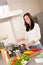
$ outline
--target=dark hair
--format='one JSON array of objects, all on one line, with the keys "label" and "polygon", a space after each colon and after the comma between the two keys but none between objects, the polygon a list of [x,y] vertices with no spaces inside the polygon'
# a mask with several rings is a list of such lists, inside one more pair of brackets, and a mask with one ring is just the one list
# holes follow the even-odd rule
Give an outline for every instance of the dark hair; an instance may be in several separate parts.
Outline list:
[{"label": "dark hair", "polygon": [[[27,31],[29,31],[30,28],[32,30],[34,27],[34,22],[32,17],[30,13],[26,13],[23,15],[23,19],[26,15],[30,18],[31,24],[31,28],[30,25],[25,22],[26,30]],[[25,20],[24,19],[24,21],[25,21]]]}]

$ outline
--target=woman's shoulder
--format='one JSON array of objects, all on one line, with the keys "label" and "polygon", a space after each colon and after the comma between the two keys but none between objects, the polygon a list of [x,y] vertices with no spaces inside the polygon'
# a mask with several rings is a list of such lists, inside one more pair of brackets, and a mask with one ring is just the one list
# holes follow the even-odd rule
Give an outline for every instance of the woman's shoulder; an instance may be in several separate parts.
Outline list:
[{"label": "woman's shoulder", "polygon": [[37,23],[35,23],[34,28],[38,29],[39,28],[40,28],[39,24]]},{"label": "woman's shoulder", "polygon": [[37,23],[36,22],[34,26],[36,27],[39,27],[39,24]]},{"label": "woman's shoulder", "polygon": [[37,23],[35,23],[35,26],[39,26],[39,24]]}]

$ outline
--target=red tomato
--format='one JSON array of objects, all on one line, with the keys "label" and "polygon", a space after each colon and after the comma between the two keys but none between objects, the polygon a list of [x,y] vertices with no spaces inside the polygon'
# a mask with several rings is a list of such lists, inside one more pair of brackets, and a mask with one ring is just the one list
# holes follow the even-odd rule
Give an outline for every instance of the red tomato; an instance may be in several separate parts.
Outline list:
[{"label": "red tomato", "polygon": [[17,59],[15,58],[9,62],[11,63],[9,64],[14,65],[14,63],[15,63]]},{"label": "red tomato", "polygon": [[30,50],[36,52],[41,50],[39,49],[41,48],[34,48]]},{"label": "red tomato", "polygon": [[14,65],[14,60],[11,60],[10,63],[12,65]]}]

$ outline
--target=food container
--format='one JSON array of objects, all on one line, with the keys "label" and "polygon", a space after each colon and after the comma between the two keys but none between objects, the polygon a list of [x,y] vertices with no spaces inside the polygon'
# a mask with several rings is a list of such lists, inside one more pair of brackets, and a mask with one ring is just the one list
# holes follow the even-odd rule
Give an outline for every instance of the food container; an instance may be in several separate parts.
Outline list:
[{"label": "food container", "polygon": [[19,44],[19,49],[21,52],[22,54],[26,49],[27,51],[26,45],[25,44],[21,44],[20,46]]},{"label": "food container", "polygon": [[20,56],[21,55],[20,50],[15,50],[15,52],[16,56]]}]

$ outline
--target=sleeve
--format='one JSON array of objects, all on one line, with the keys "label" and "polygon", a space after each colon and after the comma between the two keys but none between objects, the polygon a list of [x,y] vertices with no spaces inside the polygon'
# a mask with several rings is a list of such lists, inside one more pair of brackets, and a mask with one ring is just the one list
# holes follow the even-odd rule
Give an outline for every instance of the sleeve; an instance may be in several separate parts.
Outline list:
[{"label": "sleeve", "polygon": [[36,24],[35,27],[36,39],[35,41],[37,41],[41,39],[41,33],[40,28],[38,24]]}]

